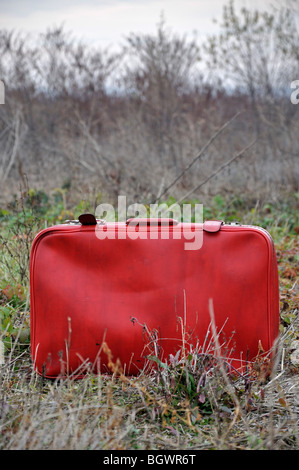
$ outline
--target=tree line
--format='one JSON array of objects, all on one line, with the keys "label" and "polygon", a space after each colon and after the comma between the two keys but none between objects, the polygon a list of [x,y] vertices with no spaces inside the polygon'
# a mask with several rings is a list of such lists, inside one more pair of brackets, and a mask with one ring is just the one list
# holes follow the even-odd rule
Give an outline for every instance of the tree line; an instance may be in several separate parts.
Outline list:
[{"label": "tree line", "polygon": [[239,10],[231,0],[224,8],[218,33],[201,41],[195,36],[181,36],[170,29],[162,16],[154,34],[131,33],[116,52],[91,46],[59,26],[36,35],[6,30],[0,30],[0,78],[5,86],[5,104],[0,106],[0,179],[2,199],[8,197],[20,184],[51,189],[64,184],[78,191],[96,191],[107,198],[125,194],[133,199],[155,200],[172,195],[178,198],[199,197],[204,193],[245,191],[256,194],[287,189],[298,191],[298,163],[299,147],[297,128],[297,107],[290,100],[292,82],[299,78],[299,34],[295,4],[263,12],[243,8]]}]

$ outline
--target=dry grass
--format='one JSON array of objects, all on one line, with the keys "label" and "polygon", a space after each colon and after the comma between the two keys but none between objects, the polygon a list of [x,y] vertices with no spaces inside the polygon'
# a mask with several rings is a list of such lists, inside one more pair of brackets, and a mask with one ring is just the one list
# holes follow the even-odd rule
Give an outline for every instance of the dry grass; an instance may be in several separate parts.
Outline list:
[{"label": "dry grass", "polygon": [[[0,449],[93,449],[120,450],[145,449],[149,450],[164,449],[198,449],[280,449],[298,449],[299,389],[298,370],[289,360],[291,339],[298,333],[298,326],[294,321],[281,337],[276,359],[270,371],[267,359],[257,363],[251,371],[238,376],[229,376],[221,364],[215,362],[213,367],[205,369],[198,367],[190,378],[199,378],[206,369],[205,380],[197,394],[186,386],[183,372],[192,369],[180,354],[177,368],[167,365],[149,373],[131,379],[116,372],[112,375],[88,375],[82,380],[74,381],[69,379],[52,381],[45,380],[33,371],[28,351],[9,354],[1,368],[0,425]],[[112,372],[115,365],[111,362]],[[205,359],[210,359],[207,352]]]},{"label": "dry grass", "polygon": [[[280,282],[280,338],[276,348],[275,360],[260,357],[247,371],[231,375],[227,372],[226,362],[211,355],[213,347],[217,345],[217,334],[207,350],[194,348],[182,329],[185,347],[163,364],[154,358],[155,369],[132,378],[123,376],[107,344],[104,349],[110,358],[111,375],[88,375],[82,380],[45,380],[34,372],[29,352],[29,299],[26,295],[27,271],[26,258],[15,254],[27,252],[29,240],[33,236],[34,218],[20,219],[17,226],[13,214],[9,216],[13,223],[11,229],[2,230],[0,312],[2,316],[2,338],[6,345],[4,361],[0,366],[0,449],[29,449],[174,450],[234,449],[245,450],[265,449],[298,450],[299,446],[299,365],[293,361],[294,344],[299,338],[298,254],[296,196],[293,203],[265,204],[247,201],[237,205],[238,212],[233,212],[233,201],[219,198],[206,208],[208,214],[212,216],[214,210],[222,217],[240,217],[244,223],[266,223],[275,241]],[[18,233],[25,233],[27,237],[17,237]],[[7,320],[13,321],[13,329]],[[10,288],[3,286],[10,282]]]}]

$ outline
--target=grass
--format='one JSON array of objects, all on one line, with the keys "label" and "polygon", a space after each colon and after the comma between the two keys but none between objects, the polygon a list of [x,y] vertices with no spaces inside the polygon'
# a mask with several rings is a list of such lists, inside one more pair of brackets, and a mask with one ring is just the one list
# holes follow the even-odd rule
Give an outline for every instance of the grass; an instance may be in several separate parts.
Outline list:
[{"label": "grass", "polygon": [[47,381],[33,371],[29,353],[30,337],[30,309],[28,267],[30,248],[35,233],[43,227],[71,218],[77,218],[80,212],[88,208],[88,203],[70,204],[66,190],[56,190],[51,196],[39,191],[31,191],[0,212],[1,229],[0,234],[1,253],[0,260],[0,293],[1,335],[4,346],[4,359],[0,365],[0,449],[28,449],[175,450],[219,450],[223,449],[242,450],[299,450],[298,420],[299,366],[293,359],[295,341],[299,341],[298,286],[299,253],[298,248],[298,194],[292,194],[282,200],[258,201],[247,198],[215,196],[204,207],[204,218],[215,218],[262,226],[270,232],[274,240],[277,253],[280,284],[280,338],[274,363],[260,357],[251,369],[239,375],[229,375],[223,362],[210,354],[210,350],[198,351],[186,342],[183,349],[163,364],[154,355],[151,359],[157,366],[152,372],[133,378],[123,376],[118,370],[108,344],[105,351],[111,360],[112,376],[87,374],[83,380]]}]

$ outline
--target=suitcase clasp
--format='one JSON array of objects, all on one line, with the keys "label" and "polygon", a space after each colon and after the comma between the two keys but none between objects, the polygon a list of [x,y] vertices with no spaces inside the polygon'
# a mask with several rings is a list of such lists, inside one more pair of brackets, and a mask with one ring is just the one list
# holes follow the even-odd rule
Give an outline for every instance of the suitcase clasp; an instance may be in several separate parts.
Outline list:
[{"label": "suitcase clasp", "polygon": [[97,225],[97,224],[101,225],[105,225],[106,223],[106,221],[102,219],[96,219],[94,215],[90,213],[84,213],[86,214],[81,214],[79,217],[78,223],[81,223],[81,225],[86,226]]},{"label": "suitcase clasp", "polygon": [[221,227],[224,223],[223,221],[218,221],[214,220],[212,221],[205,221],[203,225],[203,230],[207,232],[217,232],[219,231]]}]

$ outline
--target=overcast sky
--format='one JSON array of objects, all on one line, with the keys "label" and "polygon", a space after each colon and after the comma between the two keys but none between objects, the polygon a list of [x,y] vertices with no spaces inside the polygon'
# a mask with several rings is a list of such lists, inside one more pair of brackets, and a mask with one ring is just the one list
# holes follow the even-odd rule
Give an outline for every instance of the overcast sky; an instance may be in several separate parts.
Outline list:
[{"label": "overcast sky", "polygon": [[[223,5],[227,4],[227,0],[85,0],[54,0],[50,1],[36,0],[0,0],[0,28],[11,29],[33,32],[45,31],[49,27],[64,25],[66,30],[72,31],[75,36],[105,47],[119,44],[125,36],[132,32],[154,32],[162,11],[165,18],[167,26],[177,33],[190,35],[195,30],[199,36],[217,31],[217,26],[212,22],[213,18],[221,18]],[[261,9],[268,9],[275,0],[235,0],[235,6],[257,7]]]}]

